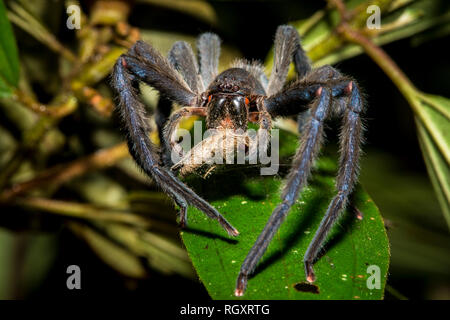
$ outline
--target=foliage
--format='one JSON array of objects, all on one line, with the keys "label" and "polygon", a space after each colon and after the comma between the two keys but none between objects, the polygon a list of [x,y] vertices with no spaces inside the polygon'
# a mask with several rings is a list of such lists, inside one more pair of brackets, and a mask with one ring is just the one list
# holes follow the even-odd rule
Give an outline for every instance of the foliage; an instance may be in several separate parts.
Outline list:
[{"label": "foliage", "polygon": [[[382,217],[370,197],[358,186],[351,206],[332,233],[323,255],[315,265],[317,280],[312,286],[306,283],[302,260],[303,256],[334,194],[336,163],[332,158],[322,157],[318,163],[310,185],[302,194],[262,259],[254,275],[250,280],[244,299],[382,299],[389,261],[389,246]],[[206,218],[204,214],[195,209],[189,210],[189,229],[182,232],[182,237],[197,273],[213,299],[236,299],[233,294],[236,279],[241,264],[275,207],[280,201],[279,192],[282,179],[258,175],[258,170],[251,169],[227,170],[223,173],[214,175],[205,182],[191,181],[226,217],[240,232],[238,239],[230,239],[215,222]],[[295,150],[297,137],[286,132],[280,132],[283,172]],[[369,275],[367,271],[369,265],[380,266],[380,289],[368,289],[366,282]],[[364,218],[359,221],[354,208],[363,214]]]}]

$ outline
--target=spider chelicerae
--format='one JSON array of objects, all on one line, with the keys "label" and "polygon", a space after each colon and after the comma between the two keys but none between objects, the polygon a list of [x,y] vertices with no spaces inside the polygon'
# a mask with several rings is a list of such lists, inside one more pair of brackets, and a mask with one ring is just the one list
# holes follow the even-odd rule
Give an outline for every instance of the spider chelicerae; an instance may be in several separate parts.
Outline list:
[{"label": "spider chelicerae", "polygon": [[[342,117],[342,127],[340,137],[340,160],[336,183],[337,194],[333,198],[319,227],[304,256],[306,280],[312,283],[315,279],[313,265],[330,229],[345,207],[358,175],[358,166],[363,129],[360,115],[364,106],[363,98],[355,81],[328,65],[313,69],[300,43],[300,38],[294,27],[283,25],[276,30],[274,49],[274,62],[271,75],[267,79],[262,65],[244,60],[239,60],[230,68],[218,74],[218,65],[220,50],[220,40],[217,35],[210,33],[200,35],[197,42],[199,61],[188,43],[181,41],[175,43],[166,58],[150,45],[139,40],[129,51],[118,59],[113,72],[113,86],[118,95],[118,107],[126,133],[130,152],[137,163],[174,201],[180,208],[180,225],[186,226],[188,205],[195,206],[209,217],[217,220],[230,236],[237,236],[239,232],[213,207],[176,177],[177,171],[184,168],[189,172],[196,168],[186,168],[186,163],[173,164],[167,154],[178,146],[173,137],[181,118],[195,115],[206,117],[207,129],[230,130],[246,130],[250,121],[259,124],[258,136],[264,137],[264,133],[271,129],[273,117],[297,116],[302,125],[300,145],[293,160],[292,167],[281,195],[281,203],[275,208],[266,225],[242,264],[237,280],[235,295],[242,296],[245,291],[248,277],[253,271],[301,191],[305,186],[313,164],[324,138],[324,121],[333,116]],[[162,143],[161,151],[151,143],[148,134],[150,129],[146,117],[145,108],[139,97],[139,82],[144,82],[160,92],[160,97],[155,117]],[[291,61],[295,66],[297,80],[285,85]],[[173,103],[186,106],[171,114]]]}]

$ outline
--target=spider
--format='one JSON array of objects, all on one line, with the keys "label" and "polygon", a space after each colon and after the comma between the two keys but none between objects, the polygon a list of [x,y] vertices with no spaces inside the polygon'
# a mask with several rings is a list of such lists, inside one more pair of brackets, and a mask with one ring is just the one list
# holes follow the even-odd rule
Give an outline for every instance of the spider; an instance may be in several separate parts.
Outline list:
[{"label": "spider", "polygon": [[[337,193],[331,201],[324,217],[304,256],[305,279],[311,283],[316,279],[313,266],[330,229],[348,203],[348,199],[357,180],[363,129],[361,114],[365,105],[356,81],[328,65],[313,69],[300,43],[300,38],[295,28],[287,25],[277,27],[274,46],[274,61],[271,75],[268,79],[261,64],[240,59],[228,69],[219,74],[218,65],[220,50],[220,38],[211,32],[200,35],[197,41],[199,61],[188,43],[181,41],[175,43],[166,58],[150,45],[142,41],[137,41],[130,50],[119,58],[114,67],[112,84],[118,96],[118,108],[126,133],[130,152],[136,162],[173,200],[179,207],[180,226],[185,227],[187,220],[187,206],[194,206],[218,222],[233,237],[240,233],[212,206],[177,178],[177,170],[185,164],[173,165],[164,151],[175,149],[177,144],[173,140],[173,133],[182,118],[195,115],[206,117],[206,127],[216,129],[246,130],[249,122],[259,123],[258,135],[271,129],[273,117],[297,116],[302,125],[300,143],[293,160],[291,169],[281,195],[281,202],[273,211],[266,225],[246,257],[240,269],[234,294],[239,297],[244,294],[249,277],[307,182],[313,164],[324,138],[324,121],[333,116],[342,117],[342,127],[340,137],[340,159],[336,182]],[[145,108],[139,97],[139,82],[144,82],[160,92],[161,97],[157,107],[155,118],[162,141],[161,153],[148,139],[149,125],[146,120]],[[286,85],[286,78],[292,61],[298,78]],[[173,102],[184,107],[171,114]]]}]

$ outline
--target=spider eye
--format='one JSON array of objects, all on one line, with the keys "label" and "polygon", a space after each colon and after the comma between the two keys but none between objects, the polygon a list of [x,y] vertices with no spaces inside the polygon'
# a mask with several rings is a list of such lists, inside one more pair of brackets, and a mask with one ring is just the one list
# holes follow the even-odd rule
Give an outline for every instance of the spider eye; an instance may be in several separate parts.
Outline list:
[{"label": "spider eye", "polygon": [[212,97],[212,95],[209,95],[208,98],[208,103],[211,101]]},{"label": "spider eye", "polygon": [[248,98],[246,96],[245,98],[245,103],[247,106],[250,102]]}]

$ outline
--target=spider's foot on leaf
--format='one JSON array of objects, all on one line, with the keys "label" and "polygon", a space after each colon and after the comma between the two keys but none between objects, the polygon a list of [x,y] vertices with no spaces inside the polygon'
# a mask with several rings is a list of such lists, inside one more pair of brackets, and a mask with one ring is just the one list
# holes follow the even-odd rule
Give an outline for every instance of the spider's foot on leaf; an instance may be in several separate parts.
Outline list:
[{"label": "spider's foot on leaf", "polygon": [[363,220],[364,216],[364,214],[356,207],[354,207],[355,211],[356,217],[358,220]]},{"label": "spider's foot on leaf", "polygon": [[247,283],[247,275],[240,273],[238,277],[235,291],[234,295],[238,297],[243,296],[243,295],[245,291]]},{"label": "spider's foot on leaf", "polygon": [[218,219],[219,223],[223,226],[229,235],[234,237],[239,235],[239,231],[236,229],[230,224],[224,218],[220,216]]}]

